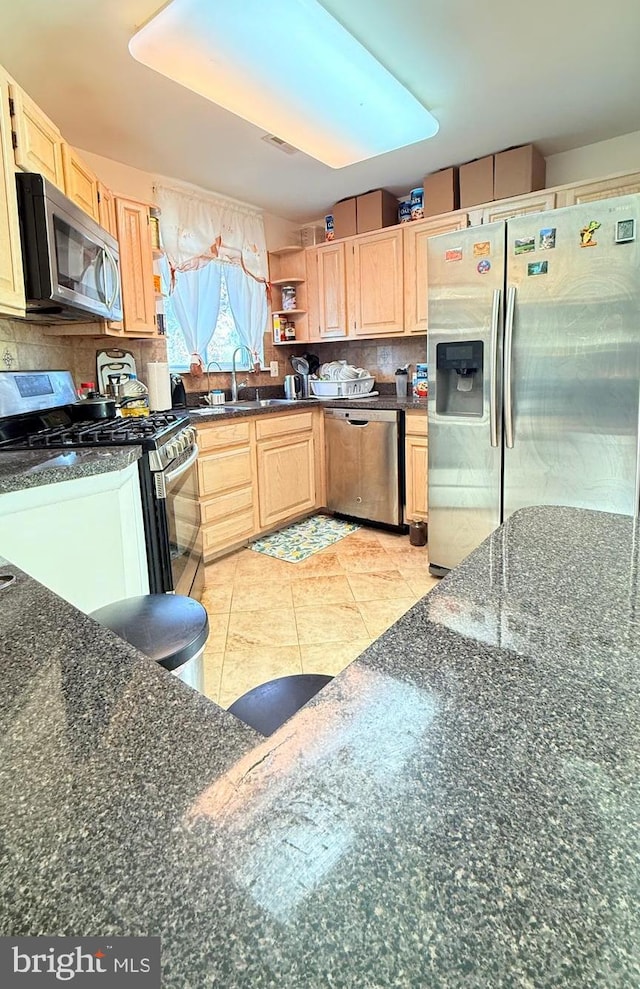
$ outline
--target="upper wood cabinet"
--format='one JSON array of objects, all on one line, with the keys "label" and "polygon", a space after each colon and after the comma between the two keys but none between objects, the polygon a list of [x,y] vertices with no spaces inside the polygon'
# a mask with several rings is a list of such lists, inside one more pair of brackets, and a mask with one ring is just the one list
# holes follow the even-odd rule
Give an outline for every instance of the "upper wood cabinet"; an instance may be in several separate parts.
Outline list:
[{"label": "upper wood cabinet", "polygon": [[513,199],[495,202],[482,210],[482,224],[506,220],[513,217],[555,209],[556,203],[556,192],[546,190]]},{"label": "upper wood cabinet", "polygon": [[65,191],[66,195],[97,222],[99,222],[98,187],[97,177],[74,149],[66,143],[62,143],[62,151]]},{"label": "upper wood cabinet", "polygon": [[109,231],[112,235],[117,238],[117,224],[116,215],[115,198],[111,190],[98,180],[97,185],[98,211],[98,221],[102,227]]},{"label": "upper wood cabinet", "polygon": [[9,79],[0,68],[0,313],[11,316],[24,315],[25,299],[15,178],[15,170],[11,134],[11,121],[9,111]]},{"label": "upper wood cabinet", "polygon": [[136,201],[116,197],[116,211],[117,229],[120,251],[120,264],[123,310],[124,333],[133,336],[150,336],[156,334],[155,307],[155,298],[153,280],[153,260],[149,226],[149,205]]},{"label": "upper wood cabinet", "polygon": [[455,214],[450,217],[439,217],[429,221],[408,223],[403,225],[405,315],[404,319],[405,333],[426,334],[428,327],[428,316],[427,245],[430,237],[466,228],[468,224],[467,214]]},{"label": "upper wood cabinet", "polygon": [[316,248],[310,248],[305,250],[306,287],[307,293],[307,339],[312,340],[320,340],[320,320],[318,274],[318,252]]},{"label": "upper wood cabinet", "polygon": [[62,135],[55,125],[19,86],[11,81],[9,88],[14,136],[14,146],[15,162],[22,170],[40,173],[64,192],[65,186],[62,148],[63,144]]},{"label": "upper wood cabinet", "polygon": [[316,249],[317,265],[317,290],[318,336],[320,340],[347,336],[346,269],[345,263],[346,251],[344,243],[331,243]]},{"label": "upper wood cabinet", "polygon": [[393,228],[379,232],[356,237],[348,246],[347,261],[347,292],[349,333],[358,336],[384,336],[404,333],[403,274],[402,228]]},{"label": "upper wood cabinet", "polygon": [[640,173],[633,173],[624,176],[579,184],[559,191],[557,195],[557,207],[567,206],[595,201],[618,196],[640,193]]}]

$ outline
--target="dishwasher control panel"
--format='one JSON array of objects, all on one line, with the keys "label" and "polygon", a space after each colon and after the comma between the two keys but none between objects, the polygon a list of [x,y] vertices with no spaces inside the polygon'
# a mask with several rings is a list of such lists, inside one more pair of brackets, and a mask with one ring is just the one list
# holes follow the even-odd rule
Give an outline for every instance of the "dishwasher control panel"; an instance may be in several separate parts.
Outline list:
[{"label": "dishwasher control panel", "polygon": [[347,407],[338,409],[324,409],[325,418],[341,419],[346,420],[356,420],[370,422],[386,422],[397,423],[399,418],[399,412],[395,410],[376,410],[353,407]]}]

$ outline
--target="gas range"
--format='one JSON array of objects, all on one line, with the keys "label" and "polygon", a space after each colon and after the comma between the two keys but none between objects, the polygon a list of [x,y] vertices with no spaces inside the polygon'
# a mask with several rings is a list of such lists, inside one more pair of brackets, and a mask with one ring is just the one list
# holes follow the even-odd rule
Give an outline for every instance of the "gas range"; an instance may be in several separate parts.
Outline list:
[{"label": "gas range", "polygon": [[[0,450],[35,449],[66,449],[93,447],[139,445],[148,456],[151,471],[162,471],[194,445],[196,434],[186,413],[170,411],[152,413],[148,416],[135,417],[130,416],[96,420],[83,418],[82,401],[67,401],[71,397],[66,386],[67,382],[58,378],[63,372],[27,373],[12,374],[13,384],[22,391],[13,403],[13,415],[6,415],[7,403],[3,406],[0,393]],[[48,399],[53,403],[50,407],[35,408],[43,399],[47,401],[47,386],[53,390]],[[45,395],[33,395],[34,391],[45,391]],[[66,398],[67,404],[57,403]],[[6,391],[8,384],[6,377],[4,381]]]},{"label": "gas range", "polygon": [[0,450],[31,449],[51,449],[139,445],[149,456],[150,468],[155,471],[162,470],[181,454],[193,446],[196,434],[187,414],[167,412],[154,413],[144,417],[119,417],[114,419],[77,421],[77,405],[20,416],[19,419],[0,420]]},{"label": "gas range", "polygon": [[89,419],[90,408],[77,399],[71,375],[65,371],[44,371],[22,372],[0,371],[0,453],[18,450],[65,450],[138,445],[144,451],[138,461],[138,474],[140,485],[140,504],[144,525],[150,589],[152,593],[174,592],[189,594],[201,561],[200,528],[200,512],[197,494],[197,435],[187,413],[171,410],[138,417],[128,416],[109,419]]}]

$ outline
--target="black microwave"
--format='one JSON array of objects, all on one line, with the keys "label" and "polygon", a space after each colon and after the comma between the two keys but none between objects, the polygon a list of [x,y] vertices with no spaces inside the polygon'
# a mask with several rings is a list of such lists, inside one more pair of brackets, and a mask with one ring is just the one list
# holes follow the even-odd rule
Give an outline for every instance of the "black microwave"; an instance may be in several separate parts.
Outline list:
[{"label": "black microwave", "polygon": [[51,323],[102,319],[118,321],[122,318],[122,300],[119,267],[118,241],[39,173],[16,173],[16,178],[26,298],[26,311],[28,319]]}]

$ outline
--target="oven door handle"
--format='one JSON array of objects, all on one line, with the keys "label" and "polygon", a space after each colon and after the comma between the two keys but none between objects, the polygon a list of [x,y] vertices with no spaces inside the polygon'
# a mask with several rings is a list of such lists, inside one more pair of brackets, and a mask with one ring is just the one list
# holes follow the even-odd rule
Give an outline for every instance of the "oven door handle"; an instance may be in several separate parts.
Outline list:
[{"label": "oven door handle", "polygon": [[199,455],[199,450],[198,445],[194,444],[192,452],[186,461],[178,467],[164,475],[165,483],[170,483],[178,478],[190,468],[197,459]]}]

